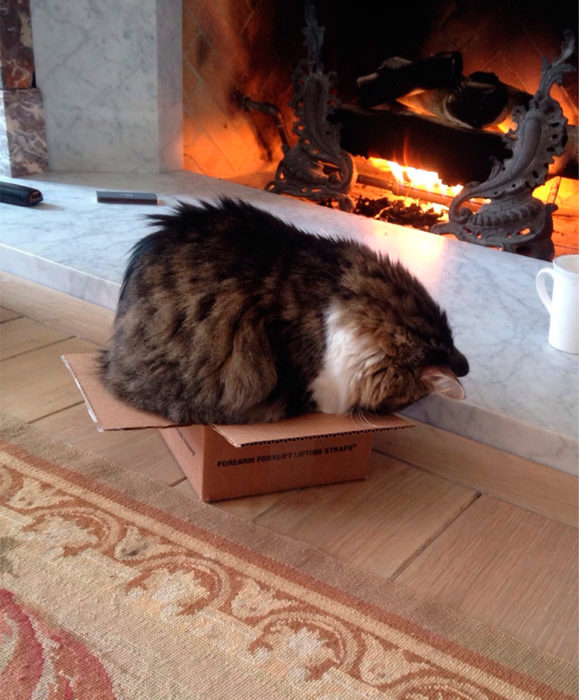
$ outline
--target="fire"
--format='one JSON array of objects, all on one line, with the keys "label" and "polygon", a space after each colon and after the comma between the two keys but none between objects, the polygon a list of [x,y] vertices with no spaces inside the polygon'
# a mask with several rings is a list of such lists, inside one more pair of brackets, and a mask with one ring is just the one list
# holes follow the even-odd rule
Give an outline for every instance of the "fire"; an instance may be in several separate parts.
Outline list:
[{"label": "fire", "polygon": [[462,185],[451,186],[444,184],[440,178],[437,172],[423,170],[407,166],[403,166],[395,162],[379,158],[371,157],[369,161],[371,165],[387,173],[391,173],[398,183],[408,187],[428,192],[440,194],[450,198],[456,196],[462,189]]}]

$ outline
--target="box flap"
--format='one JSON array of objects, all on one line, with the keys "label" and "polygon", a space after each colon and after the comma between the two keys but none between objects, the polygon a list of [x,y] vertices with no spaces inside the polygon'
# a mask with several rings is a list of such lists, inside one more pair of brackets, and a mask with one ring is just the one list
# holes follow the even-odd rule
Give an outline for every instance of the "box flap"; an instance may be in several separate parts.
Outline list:
[{"label": "box flap", "polygon": [[100,431],[130,429],[171,427],[175,424],[155,414],[134,408],[113,396],[105,387],[99,376],[99,361],[100,353],[89,353],[62,355],[62,360],[71,373],[85,401],[90,415]]},{"label": "box flap", "polygon": [[271,423],[240,425],[214,425],[213,428],[229,441],[232,445],[239,447],[263,443],[319,437],[352,433],[365,433],[384,430],[412,427],[414,423],[404,418],[396,415],[374,416],[367,420],[349,416],[315,413]]},{"label": "box flap", "polygon": [[[233,445],[239,447],[264,443],[352,433],[365,433],[384,430],[412,427],[412,422],[397,415],[373,416],[368,419],[317,413],[270,423],[239,425],[212,425],[214,429]],[[99,374],[99,353],[65,354],[62,359],[74,378],[85,400],[89,413],[100,431],[151,428],[166,428],[178,425],[155,414],[133,408],[110,394],[101,381]]]}]

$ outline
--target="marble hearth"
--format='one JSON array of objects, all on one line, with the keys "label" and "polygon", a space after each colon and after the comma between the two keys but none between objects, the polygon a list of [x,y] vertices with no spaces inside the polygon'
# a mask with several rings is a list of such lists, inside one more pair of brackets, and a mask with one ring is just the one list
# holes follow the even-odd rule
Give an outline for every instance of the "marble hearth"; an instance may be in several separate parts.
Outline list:
[{"label": "marble hearth", "polygon": [[[535,292],[535,274],[545,263],[326,208],[183,170],[160,174],[113,174],[56,172],[13,180],[38,187],[45,197],[41,205],[28,209],[0,203],[0,269],[113,309],[131,246],[149,231],[144,215],[165,210],[177,199],[193,201],[227,195],[245,199],[321,236],[351,237],[406,263],[447,311],[453,327],[457,346],[468,356],[472,372],[463,380],[468,398],[460,403],[434,396],[426,398],[405,411],[408,416],[569,473],[577,473],[577,410],[578,358],[552,349],[547,342],[548,316]],[[160,206],[98,204],[95,197],[97,188],[158,192]]]}]

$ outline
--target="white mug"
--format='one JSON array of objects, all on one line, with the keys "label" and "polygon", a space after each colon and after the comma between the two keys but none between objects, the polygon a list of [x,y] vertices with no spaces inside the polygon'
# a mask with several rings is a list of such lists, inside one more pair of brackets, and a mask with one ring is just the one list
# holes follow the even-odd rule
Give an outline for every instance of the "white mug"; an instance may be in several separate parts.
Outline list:
[{"label": "white mug", "polygon": [[[551,315],[548,339],[550,345],[557,349],[574,354],[579,354],[579,255],[564,255],[555,259],[551,268],[542,268],[536,275],[536,286],[539,297]],[[553,290],[551,298],[546,288],[546,277],[553,278]]]}]

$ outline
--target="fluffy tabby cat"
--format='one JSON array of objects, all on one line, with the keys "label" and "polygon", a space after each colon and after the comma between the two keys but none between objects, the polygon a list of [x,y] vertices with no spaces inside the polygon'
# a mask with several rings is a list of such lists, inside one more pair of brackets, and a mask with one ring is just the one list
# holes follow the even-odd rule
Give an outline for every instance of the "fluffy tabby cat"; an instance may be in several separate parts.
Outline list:
[{"label": "fluffy tabby cat", "polygon": [[110,349],[102,354],[103,381],[112,393],[135,407],[151,411],[179,423],[243,423],[271,421],[311,411],[343,414],[356,409],[384,413],[398,409],[436,389],[460,399],[464,394],[455,376],[468,374],[468,360],[455,348],[447,318],[422,285],[403,266],[390,261],[358,243],[310,235],[247,203],[223,199],[216,204],[180,204],[172,214],[152,216],[159,229],[136,244],[123,281]]}]

